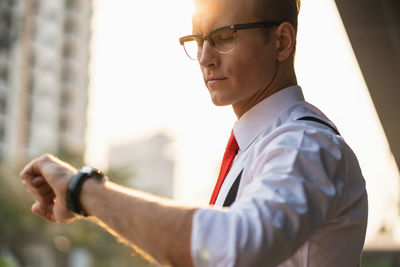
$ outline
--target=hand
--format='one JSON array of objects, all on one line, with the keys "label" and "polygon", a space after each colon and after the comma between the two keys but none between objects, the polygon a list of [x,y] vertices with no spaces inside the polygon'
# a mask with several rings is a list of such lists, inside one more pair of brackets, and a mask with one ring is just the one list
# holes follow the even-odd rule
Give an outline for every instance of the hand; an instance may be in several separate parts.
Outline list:
[{"label": "hand", "polygon": [[36,202],[32,206],[32,212],[42,217],[47,220],[54,222],[71,222],[79,216],[67,209],[66,202],[66,197],[67,187],[72,178],[78,172],[75,168],[52,155],[47,154],[33,160],[21,171],[20,175],[23,180],[22,182]]}]

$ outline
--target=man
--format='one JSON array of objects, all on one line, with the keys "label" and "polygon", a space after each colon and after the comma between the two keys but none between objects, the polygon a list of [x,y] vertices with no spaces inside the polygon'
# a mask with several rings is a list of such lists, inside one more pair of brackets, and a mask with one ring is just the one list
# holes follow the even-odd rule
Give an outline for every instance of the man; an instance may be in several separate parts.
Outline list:
[{"label": "man", "polygon": [[21,173],[25,185],[36,201],[31,210],[49,221],[68,222],[81,218],[76,213],[94,216],[102,225],[147,253],[161,263],[176,266],[303,266],[317,267],[358,266],[365,235],[367,215],[367,198],[364,181],[355,156],[331,122],[316,108],[306,102],[297,83],[293,65],[296,39],[298,3],[294,0],[197,0],[197,10],[193,18],[193,35],[180,38],[188,55],[199,62],[205,82],[215,105],[231,105],[238,119],[234,126],[218,180],[209,206],[189,207],[114,184],[95,171],[85,169],[80,171],[50,155],[45,155],[29,163]]}]

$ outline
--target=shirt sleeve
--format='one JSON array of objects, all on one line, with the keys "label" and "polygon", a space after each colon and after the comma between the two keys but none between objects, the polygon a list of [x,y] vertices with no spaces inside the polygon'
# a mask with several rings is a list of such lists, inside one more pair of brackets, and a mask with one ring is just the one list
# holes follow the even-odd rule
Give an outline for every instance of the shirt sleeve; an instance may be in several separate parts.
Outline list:
[{"label": "shirt sleeve", "polygon": [[344,169],[342,151],[340,146],[339,137],[314,130],[294,129],[286,127],[261,141],[261,145],[252,152],[246,166],[249,180],[236,201],[229,209],[215,208],[211,207],[197,210],[194,216],[192,232],[191,247],[192,258],[195,266],[275,266],[289,258],[332,214],[338,204],[341,192],[344,188],[343,173]]}]

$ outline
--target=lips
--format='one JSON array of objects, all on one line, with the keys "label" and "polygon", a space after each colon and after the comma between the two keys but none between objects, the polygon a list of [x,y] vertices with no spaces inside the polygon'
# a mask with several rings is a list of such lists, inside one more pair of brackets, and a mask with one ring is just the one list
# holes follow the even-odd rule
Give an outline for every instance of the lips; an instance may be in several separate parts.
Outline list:
[{"label": "lips", "polygon": [[207,83],[213,83],[225,80],[228,78],[224,77],[209,77],[211,78],[206,78]]}]

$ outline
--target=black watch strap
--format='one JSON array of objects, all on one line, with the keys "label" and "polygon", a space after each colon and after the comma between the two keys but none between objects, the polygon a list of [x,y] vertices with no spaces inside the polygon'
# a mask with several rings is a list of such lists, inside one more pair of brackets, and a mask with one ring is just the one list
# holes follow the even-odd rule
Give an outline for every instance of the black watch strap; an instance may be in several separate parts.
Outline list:
[{"label": "black watch strap", "polygon": [[89,215],[82,209],[81,203],[80,205],[79,198],[81,189],[84,182],[90,178],[93,178],[99,180],[107,179],[102,172],[95,168],[86,166],[81,168],[78,172],[72,179],[68,185],[67,190],[66,202],[68,210],[86,217]]}]

